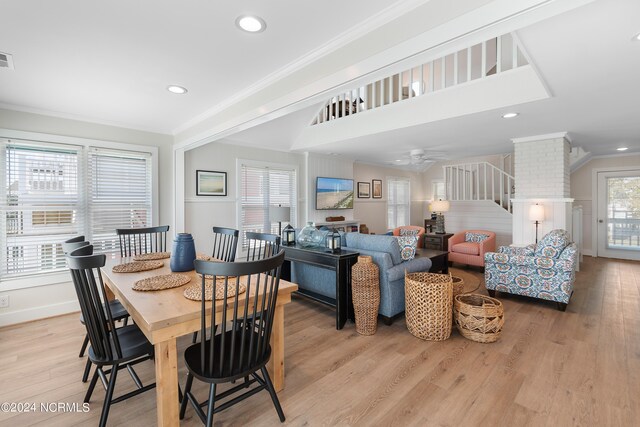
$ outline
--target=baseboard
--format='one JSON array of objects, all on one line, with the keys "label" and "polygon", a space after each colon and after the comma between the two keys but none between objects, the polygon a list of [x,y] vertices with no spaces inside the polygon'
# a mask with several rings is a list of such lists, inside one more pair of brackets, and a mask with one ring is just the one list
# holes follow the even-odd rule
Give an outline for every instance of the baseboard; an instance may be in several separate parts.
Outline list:
[{"label": "baseboard", "polygon": [[79,303],[75,300],[65,302],[43,306],[30,308],[6,313],[0,313],[0,327],[12,325],[16,324],[60,315],[80,311]]},{"label": "baseboard", "polygon": [[592,250],[584,250],[583,249],[582,254],[586,256],[591,256],[592,258],[593,254]]}]

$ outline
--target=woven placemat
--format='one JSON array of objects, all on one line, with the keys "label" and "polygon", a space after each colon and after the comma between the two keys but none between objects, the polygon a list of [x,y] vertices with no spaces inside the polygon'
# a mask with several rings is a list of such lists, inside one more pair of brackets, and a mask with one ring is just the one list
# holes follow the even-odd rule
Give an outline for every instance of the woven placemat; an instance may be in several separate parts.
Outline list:
[{"label": "woven placemat", "polygon": [[[202,285],[199,283],[187,287],[184,292],[184,297],[191,300],[198,301],[202,301]],[[224,299],[224,279],[217,280],[216,293],[216,300],[220,300]],[[213,292],[213,280],[207,280],[205,284],[205,301],[211,301]],[[236,296],[236,283],[235,279],[230,279],[227,285],[227,297],[230,298]],[[246,285],[240,282],[239,289],[239,294],[246,292]]]},{"label": "woven placemat", "polygon": [[170,252],[154,252],[156,253],[151,253],[136,255],[133,259],[136,261],[142,261],[157,260],[170,258]]},{"label": "woven placemat", "polygon": [[188,275],[172,273],[171,274],[161,275],[139,280],[134,283],[132,289],[139,291],[151,291],[169,289],[182,286],[188,283],[191,279]]},{"label": "woven placemat", "polygon": [[213,257],[206,254],[200,253],[199,252],[196,256],[196,259],[199,260],[209,261],[213,260]]},{"label": "woven placemat", "polygon": [[164,265],[164,261],[134,261],[113,266],[112,271],[115,273],[126,273],[139,272],[151,270],[160,268]]}]

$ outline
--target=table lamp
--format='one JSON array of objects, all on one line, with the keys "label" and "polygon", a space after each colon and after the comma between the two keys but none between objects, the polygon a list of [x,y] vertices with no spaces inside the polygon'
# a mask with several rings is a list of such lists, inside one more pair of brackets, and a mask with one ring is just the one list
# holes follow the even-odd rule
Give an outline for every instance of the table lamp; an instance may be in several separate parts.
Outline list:
[{"label": "table lamp", "polygon": [[431,203],[430,208],[432,211],[437,213],[435,228],[435,234],[445,234],[445,222],[443,213],[448,211],[450,207],[449,201],[440,199]]},{"label": "table lamp", "polygon": [[536,231],[535,236],[535,242],[537,245],[538,239],[538,227],[540,223],[544,221],[545,217],[544,212],[544,206],[536,203],[535,205],[531,205],[529,211],[529,220],[535,222]]},{"label": "table lamp", "polygon": [[290,222],[290,207],[283,207],[280,205],[276,206],[269,206],[269,218],[270,222],[278,222],[278,236],[281,236],[282,230],[281,226],[282,222]]}]

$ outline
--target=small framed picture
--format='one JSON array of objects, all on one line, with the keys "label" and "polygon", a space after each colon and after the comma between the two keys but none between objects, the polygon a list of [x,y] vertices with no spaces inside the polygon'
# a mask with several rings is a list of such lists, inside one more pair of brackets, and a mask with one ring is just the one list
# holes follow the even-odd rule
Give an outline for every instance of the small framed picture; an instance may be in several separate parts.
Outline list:
[{"label": "small framed picture", "polygon": [[358,182],[358,198],[370,198],[370,184],[367,182]]},{"label": "small framed picture", "polygon": [[225,172],[198,170],[196,172],[196,196],[227,196],[227,173]]},{"label": "small framed picture", "polygon": [[382,180],[373,179],[372,182],[373,191],[372,196],[374,198],[382,198]]}]

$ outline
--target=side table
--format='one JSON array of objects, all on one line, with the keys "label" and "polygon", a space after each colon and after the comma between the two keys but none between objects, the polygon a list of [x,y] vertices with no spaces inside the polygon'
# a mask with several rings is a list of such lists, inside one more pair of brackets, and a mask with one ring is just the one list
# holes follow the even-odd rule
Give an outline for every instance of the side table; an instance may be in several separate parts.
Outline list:
[{"label": "side table", "polygon": [[448,239],[454,234],[450,233],[441,234],[435,233],[425,233],[424,238],[424,248],[437,250],[444,251],[448,251]]}]

